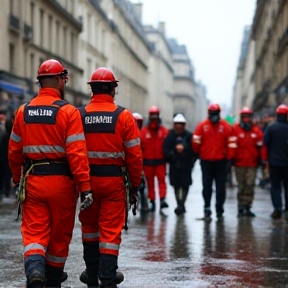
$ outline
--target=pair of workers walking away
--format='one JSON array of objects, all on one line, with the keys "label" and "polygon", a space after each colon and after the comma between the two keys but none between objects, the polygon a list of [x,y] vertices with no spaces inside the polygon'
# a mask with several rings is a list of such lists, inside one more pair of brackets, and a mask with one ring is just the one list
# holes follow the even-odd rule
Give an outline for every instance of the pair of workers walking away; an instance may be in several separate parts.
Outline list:
[{"label": "pair of workers walking away", "polygon": [[82,109],[82,113],[63,99],[65,87],[68,77],[68,72],[59,61],[53,59],[45,61],[40,67],[37,76],[41,88],[35,98],[18,109],[9,142],[9,162],[22,207],[22,219],[21,228],[24,250],[24,265],[28,288],[52,287],[59,288],[67,277],[64,268],[73,231],[78,193],[80,192],[81,204],[79,217],[82,224],[82,236],[86,269],[84,277],[89,287],[99,287],[98,277],[102,288],[116,288],[116,273],[119,248],[121,241],[121,231],[124,226],[126,210],[126,191],[124,181],[124,173],[128,173],[132,184],[130,204],[136,204],[138,189],[141,180],[142,162],[139,133],[132,115],[129,111],[114,104],[113,100],[117,83],[111,71],[105,68],[99,68],[93,74],[89,83],[93,94],[91,103]]}]

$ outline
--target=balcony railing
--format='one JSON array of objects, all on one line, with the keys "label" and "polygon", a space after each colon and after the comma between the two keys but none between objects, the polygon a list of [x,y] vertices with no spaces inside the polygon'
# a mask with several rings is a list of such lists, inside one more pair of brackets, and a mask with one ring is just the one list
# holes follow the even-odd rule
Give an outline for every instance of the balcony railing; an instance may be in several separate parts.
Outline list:
[{"label": "balcony railing", "polygon": [[278,54],[280,54],[286,46],[288,43],[288,27],[287,27],[284,32],[282,36],[279,40],[278,45]]},{"label": "balcony railing", "polygon": [[32,27],[28,25],[25,23],[24,24],[24,34],[23,36],[24,40],[29,40],[33,38],[33,31]]},{"label": "balcony railing", "polygon": [[19,18],[11,14],[10,13],[10,17],[9,21],[10,27],[14,28],[12,29],[20,30],[20,22]]}]

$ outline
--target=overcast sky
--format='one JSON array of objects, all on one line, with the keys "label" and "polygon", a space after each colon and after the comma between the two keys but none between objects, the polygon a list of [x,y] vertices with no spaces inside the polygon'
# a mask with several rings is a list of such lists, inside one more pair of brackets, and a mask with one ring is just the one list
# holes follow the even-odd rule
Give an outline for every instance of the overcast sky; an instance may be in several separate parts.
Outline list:
[{"label": "overcast sky", "polygon": [[252,24],[256,6],[256,0],[131,0],[135,3],[143,3],[143,23],[152,25],[157,28],[158,22],[165,21],[166,33],[167,38],[176,38],[179,44],[185,44],[195,69],[196,80],[200,80],[207,87],[207,98],[213,102],[224,103],[230,106],[240,53],[240,49],[243,35],[244,27]]}]

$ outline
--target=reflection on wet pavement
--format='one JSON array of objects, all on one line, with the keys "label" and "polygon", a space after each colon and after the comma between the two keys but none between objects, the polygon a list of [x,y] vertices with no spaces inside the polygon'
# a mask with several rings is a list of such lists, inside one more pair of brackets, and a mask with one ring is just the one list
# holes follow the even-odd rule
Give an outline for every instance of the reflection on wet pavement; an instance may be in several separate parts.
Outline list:
[{"label": "reflection on wet pavement", "polygon": [[[119,269],[125,274],[125,281],[118,287],[125,288],[155,288],[162,287],[177,288],[187,287],[192,288],[255,287],[288,288],[288,224],[284,219],[272,220],[269,215],[272,211],[270,196],[267,190],[256,189],[255,200],[253,208],[257,216],[253,219],[237,218],[237,200],[236,189],[227,190],[227,198],[225,206],[225,216],[222,221],[218,221],[213,210],[212,221],[196,220],[202,217],[201,174],[198,166],[193,174],[194,183],[189,192],[186,209],[187,213],[179,217],[174,214],[175,202],[172,188],[170,186],[167,199],[170,205],[169,209],[164,209],[162,213],[140,213],[135,217],[130,215],[128,232],[123,232],[119,261]],[[11,203],[6,205],[0,204],[0,287],[25,287],[22,252],[22,244],[19,224],[11,223],[15,215],[14,207]],[[68,280],[63,283],[63,287],[80,288],[84,287],[78,278],[84,267],[82,255],[81,232],[77,218],[74,233],[66,266],[69,276]]]}]

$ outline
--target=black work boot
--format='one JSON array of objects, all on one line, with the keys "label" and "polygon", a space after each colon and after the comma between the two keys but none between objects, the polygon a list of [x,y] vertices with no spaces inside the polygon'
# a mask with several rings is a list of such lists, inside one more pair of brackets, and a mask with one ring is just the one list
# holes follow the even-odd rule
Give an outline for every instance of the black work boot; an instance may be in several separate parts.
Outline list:
[{"label": "black work boot", "polygon": [[61,279],[61,283],[66,281],[68,279],[68,275],[66,271],[65,273],[64,270],[62,274],[60,281]]},{"label": "black work boot", "polygon": [[167,208],[169,207],[166,201],[165,202],[165,198],[161,198],[160,201],[160,209]]},{"label": "black work boot", "polygon": [[25,266],[25,272],[27,280],[27,287],[30,288],[40,288],[44,287],[45,281],[45,270],[46,260],[44,256],[37,254],[33,255],[31,255],[26,258],[24,262]]},{"label": "black work boot", "polygon": [[81,274],[79,278],[79,279],[81,282],[86,284],[92,287],[97,287],[99,286],[98,275],[97,277],[98,269],[99,265],[96,265],[92,266],[88,266]]},{"label": "black work boot", "polygon": [[250,205],[247,205],[246,207],[246,211],[245,216],[250,217],[256,217],[255,213],[254,213],[250,210],[250,208],[251,210]]},{"label": "black work boot", "polygon": [[86,269],[81,274],[79,278],[80,281],[92,287],[98,287],[99,285],[98,277],[99,259],[99,241],[91,241],[87,242],[83,242],[83,257],[86,265]]},{"label": "black work boot", "polygon": [[155,212],[156,207],[155,206],[155,201],[154,200],[150,200],[150,204],[149,211],[154,212]]},{"label": "black work boot", "polygon": [[141,203],[141,211],[145,212],[148,211],[149,211],[148,203],[147,199],[147,195],[146,197],[145,192],[143,188],[141,191],[140,189]]},{"label": "black work boot", "polygon": [[184,213],[185,212],[185,208],[184,205],[183,200],[179,200],[178,202],[178,206],[176,207],[174,211],[176,215],[180,215]]},{"label": "black work boot", "polygon": [[271,215],[272,218],[275,219],[280,219],[282,216],[282,211],[278,210],[274,210],[272,214]]},{"label": "black work boot", "polygon": [[100,288],[117,288],[117,285],[115,283],[111,283],[111,279],[101,279],[100,278],[101,282]]},{"label": "black work boot", "polygon": [[49,288],[61,288],[61,281],[63,273],[63,268],[65,267],[58,267],[47,264],[46,267],[46,287]]},{"label": "black work boot", "polygon": [[44,288],[44,282],[40,280],[36,280],[34,281],[27,287],[32,288]]},{"label": "black work boot", "polygon": [[238,215],[236,216],[241,217],[245,216],[246,212],[246,210],[245,206],[241,205],[238,207]]},{"label": "black work boot", "polygon": [[211,215],[212,213],[210,207],[206,207],[208,208],[204,208],[204,219],[206,220],[210,220],[211,219]]},{"label": "black work boot", "polygon": [[[117,285],[123,282],[124,280],[124,276],[122,272],[117,271],[116,274],[115,282]],[[86,268],[81,274],[79,278],[82,283],[88,284],[88,276]]]}]

